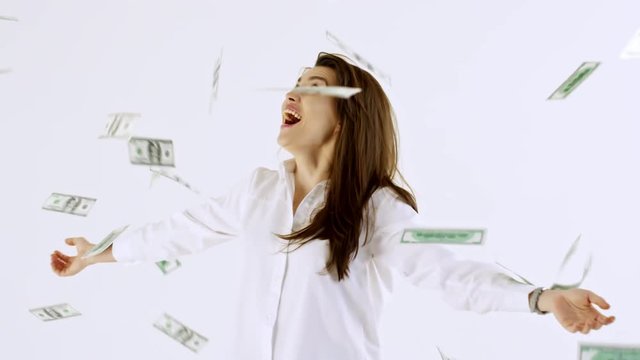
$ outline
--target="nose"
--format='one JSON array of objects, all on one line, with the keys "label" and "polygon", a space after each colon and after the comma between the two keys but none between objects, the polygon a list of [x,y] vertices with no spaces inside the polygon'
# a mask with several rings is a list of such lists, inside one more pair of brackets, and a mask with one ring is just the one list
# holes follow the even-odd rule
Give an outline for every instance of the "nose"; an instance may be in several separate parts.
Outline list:
[{"label": "nose", "polygon": [[286,93],[286,99],[291,102],[299,102],[300,99],[299,94],[295,93],[294,93],[291,91],[290,91]]}]

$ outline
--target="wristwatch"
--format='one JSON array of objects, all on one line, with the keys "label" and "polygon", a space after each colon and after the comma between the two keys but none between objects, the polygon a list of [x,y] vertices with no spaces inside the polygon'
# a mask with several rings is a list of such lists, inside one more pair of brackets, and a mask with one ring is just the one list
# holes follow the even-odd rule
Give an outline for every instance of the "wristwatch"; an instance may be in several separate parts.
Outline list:
[{"label": "wristwatch", "polygon": [[533,312],[534,312],[538,314],[546,314],[549,312],[545,311],[541,311],[538,307],[538,301],[540,296],[544,290],[541,286],[532,291],[530,298],[529,296],[529,307],[532,313]]}]

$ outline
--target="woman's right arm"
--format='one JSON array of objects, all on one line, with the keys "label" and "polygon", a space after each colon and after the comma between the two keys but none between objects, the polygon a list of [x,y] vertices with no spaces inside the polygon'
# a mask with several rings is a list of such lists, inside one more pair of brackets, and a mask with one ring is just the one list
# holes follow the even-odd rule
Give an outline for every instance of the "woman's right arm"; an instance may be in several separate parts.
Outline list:
[{"label": "woman's right arm", "polygon": [[66,244],[77,247],[78,256],[68,256],[58,251],[52,254],[51,265],[54,272],[61,276],[68,276],[76,274],[87,266],[98,263],[113,262],[155,261],[168,260],[184,255],[201,251],[211,246],[236,238],[242,231],[240,224],[241,218],[248,202],[247,197],[251,191],[258,169],[243,181],[238,183],[226,195],[214,198],[210,198],[204,203],[196,207],[179,212],[164,220],[154,222],[126,231],[116,238],[112,245],[100,254],[82,260],[82,256],[94,246],[82,237],[65,239]]}]

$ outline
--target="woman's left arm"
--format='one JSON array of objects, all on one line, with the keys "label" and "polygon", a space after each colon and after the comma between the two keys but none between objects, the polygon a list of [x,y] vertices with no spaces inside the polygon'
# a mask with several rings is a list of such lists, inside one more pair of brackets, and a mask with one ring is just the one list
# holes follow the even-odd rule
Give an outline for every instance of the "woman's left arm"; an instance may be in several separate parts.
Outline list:
[{"label": "woman's left arm", "polygon": [[[463,259],[459,259],[449,248],[438,244],[422,244],[404,243],[400,242],[404,228],[421,227],[417,214],[410,206],[386,194],[375,199],[376,219],[373,234],[369,248],[379,275],[390,291],[393,287],[393,272],[397,272],[418,287],[440,290],[445,301],[455,308],[483,313],[490,311],[511,311],[530,312],[529,300],[536,287],[532,285],[522,284],[503,272],[499,267],[493,264]],[[539,310],[553,313],[562,326],[569,331],[587,331],[599,328],[614,321],[614,317],[607,317],[599,313],[592,304],[596,305],[603,309],[608,309],[609,305],[604,299],[590,291],[582,289],[570,290],[546,290],[541,293],[537,304]]]}]

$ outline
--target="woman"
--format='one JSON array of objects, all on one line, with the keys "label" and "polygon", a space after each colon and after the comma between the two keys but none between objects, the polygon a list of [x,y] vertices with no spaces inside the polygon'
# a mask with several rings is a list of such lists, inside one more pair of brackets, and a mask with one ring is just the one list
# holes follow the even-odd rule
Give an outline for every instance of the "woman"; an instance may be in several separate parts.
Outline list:
[{"label": "woman", "polygon": [[122,234],[106,251],[92,258],[80,259],[93,245],[83,238],[68,238],[65,243],[76,247],[79,256],[68,256],[56,251],[51,256],[52,269],[60,276],[74,275],[89,265],[102,262],[159,261],[199,251],[224,241],[234,239],[246,245],[241,307],[234,347],[234,359],[345,359],[379,359],[378,325],[385,295],[393,289],[393,271],[398,271],[417,286],[442,290],[446,300],[457,308],[482,312],[497,310],[551,312],[568,331],[587,333],[615,320],[599,313],[591,304],[607,309],[609,305],[601,297],[587,290],[545,290],[516,282],[489,264],[455,259],[450,250],[438,245],[400,244],[402,229],[418,226],[416,201],[413,195],[392,181],[397,172],[397,148],[394,118],[389,101],[379,84],[370,74],[332,54],[320,53],[314,67],[306,70],[298,80],[297,86],[345,86],[362,88],[362,92],[348,99],[288,92],[282,105],[282,123],[277,142],[295,157],[281,163],[278,170],[259,168],[225,196],[211,199],[200,207],[178,213],[166,220],[149,224]]}]

